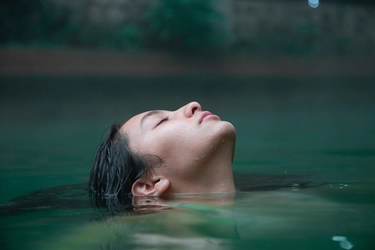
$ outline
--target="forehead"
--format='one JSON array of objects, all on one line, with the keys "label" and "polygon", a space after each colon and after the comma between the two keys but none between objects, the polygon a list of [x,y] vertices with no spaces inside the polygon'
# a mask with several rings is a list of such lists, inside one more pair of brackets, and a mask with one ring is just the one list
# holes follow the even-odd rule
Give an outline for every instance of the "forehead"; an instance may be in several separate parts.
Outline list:
[{"label": "forehead", "polygon": [[128,120],[128,121],[124,123],[120,130],[121,133],[126,133],[128,134],[132,132],[135,132],[135,130],[140,129],[140,125],[142,118],[143,117],[149,112],[147,111],[134,116]]}]

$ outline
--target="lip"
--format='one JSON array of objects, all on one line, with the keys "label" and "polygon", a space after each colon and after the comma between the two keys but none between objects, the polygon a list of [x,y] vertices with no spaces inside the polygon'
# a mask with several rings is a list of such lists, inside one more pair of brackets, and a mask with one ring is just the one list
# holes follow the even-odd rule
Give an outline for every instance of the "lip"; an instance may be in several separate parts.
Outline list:
[{"label": "lip", "polygon": [[211,112],[207,111],[204,111],[201,116],[199,122],[200,125],[204,120],[206,117],[210,116],[214,116]]}]

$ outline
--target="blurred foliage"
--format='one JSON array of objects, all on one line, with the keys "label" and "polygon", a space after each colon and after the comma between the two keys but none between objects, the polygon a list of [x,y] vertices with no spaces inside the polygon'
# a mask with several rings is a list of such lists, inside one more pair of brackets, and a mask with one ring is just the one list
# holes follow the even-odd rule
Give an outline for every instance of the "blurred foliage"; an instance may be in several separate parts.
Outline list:
[{"label": "blurred foliage", "polygon": [[151,47],[166,49],[170,49],[189,52],[213,52],[222,48],[228,41],[230,36],[228,31],[225,27],[225,18],[223,14],[216,10],[212,0],[159,0],[157,4],[151,7],[146,17],[149,22],[149,41],[152,41]]},{"label": "blurred foliage", "polygon": [[317,24],[310,22],[301,22],[303,23],[298,23],[295,27],[295,35],[296,33],[295,41],[297,41],[294,51],[290,51],[293,53],[311,54],[317,51],[318,48],[316,47],[319,43],[317,42],[319,35],[319,28]]},{"label": "blurred foliage", "polygon": [[[336,37],[334,46],[335,44],[336,53],[342,55],[346,55],[352,53],[353,53],[353,39],[350,37],[341,35],[341,36]],[[371,51],[367,51],[370,53],[371,53]]]},{"label": "blurred foliage", "polygon": [[58,8],[52,3],[40,0],[3,0],[1,4],[0,13],[0,44],[53,44],[62,45],[69,42],[70,37],[78,32],[79,28],[76,24],[70,21],[69,16],[69,10],[66,8]]},{"label": "blurred foliage", "polygon": [[129,50],[127,51],[136,50],[142,48],[143,42],[142,34],[140,29],[137,25],[131,24],[121,24],[113,27],[109,27],[105,25],[97,26],[83,26],[75,36],[74,40],[71,41],[70,45],[77,47],[95,48],[118,49]]},{"label": "blurred foliage", "polygon": [[99,48],[136,49],[142,46],[142,35],[140,30],[136,25],[128,24],[123,24],[111,27],[107,25],[98,26],[88,25],[82,22],[73,21],[71,11],[68,7],[56,6],[52,1],[34,0],[3,0],[0,5],[0,44],[13,46],[18,45],[49,46],[80,47]]},{"label": "blurred foliage", "polygon": [[[146,48],[176,50],[192,52],[215,51],[222,48],[226,40],[228,32],[221,26],[224,16],[215,10],[211,0],[162,0],[150,8],[145,17],[148,27],[143,29],[138,25],[130,23],[111,25],[106,24],[96,25],[73,21],[70,9],[55,6],[52,1],[34,0],[6,0],[1,3],[0,32],[0,44],[7,45],[30,45],[101,48],[106,48],[132,50]],[[145,37],[149,40],[146,44]]]},{"label": "blurred foliage", "polygon": [[[263,56],[308,55],[320,56],[331,55],[355,55],[360,53],[368,55],[374,55],[373,38],[367,37],[363,35],[349,34],[339,31],[331,35],[325,31],[322,23],[307,18],[296,19],[296,23],[280,22],[270,19],[255,22],[256,28],[246,30],[246,23],[234,24],[235,25],[244,25],[245,29],[231,28],[226,17],[218,8],[218,0],[158,0],[142,9],[136,21],[127,17],[126,8],[122,14],[128,21],[110,22],[101,16],[104,12],[99,14],[99,19],[88,19],[88,11],[93,2],[87,1],[79,5],[83,12],[74,15],[74,7],[62,4],[56,5],[56,1],[48,0],[1,0],[0,5],[0,46],[44,46],[82,48],[97,48],[116,49],[128,51],[149,50],[160,50],[203,55],[220,55],[230,52],[234,54]],[[346,9],[339,8],[339,20],[343,19]],[[236,39],[235,35],[241,36]]]},{"label": "blurred foliage", "polygon": [[275,27],[271,30],[264,31],[256,36],[254,34],[249,41],[235,44],[236,50],[246,54],[257,55],[259,54],[264,55],[311,55],[319,51],[318,44],[319,44],[318,39],[320,34],[318,25],[311,22],[301,22],[303,23],[298,23],[294,26],[285,28],[286,27]]}]

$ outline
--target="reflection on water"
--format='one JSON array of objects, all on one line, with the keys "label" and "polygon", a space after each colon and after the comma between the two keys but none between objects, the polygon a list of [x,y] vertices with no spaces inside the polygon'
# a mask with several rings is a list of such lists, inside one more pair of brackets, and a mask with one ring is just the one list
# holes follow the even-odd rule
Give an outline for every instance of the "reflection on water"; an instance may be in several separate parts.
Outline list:
[{"label": "reflection on water", "polygon": [[371,249],[375,243],[372,237],[375,227],[375,218],[374,183],[359,183],[346,184],[340,183],[328,183],[318,187],[302,188],[291,187],[268,191],[241,192],[234,194],[213,194],[179,195],[167,198],[149,197],[125,198],[120,201],[98,202],[88,194],[84,185],[75,185],[43,190],[15,200],[8,204],[6,210],[2,205],[0,215],[3,222],[9,223],[12,234],[2,231],[7,237],[3,244],[16,248],[24,245],[18,241],[19,235],[24,235],[30,249],[126,249],[131,248],[140,249],[151,248],[162,249],[169,248],[176,249],[238,249],[248,248],[263,249],[340,249],[352,249]]}]

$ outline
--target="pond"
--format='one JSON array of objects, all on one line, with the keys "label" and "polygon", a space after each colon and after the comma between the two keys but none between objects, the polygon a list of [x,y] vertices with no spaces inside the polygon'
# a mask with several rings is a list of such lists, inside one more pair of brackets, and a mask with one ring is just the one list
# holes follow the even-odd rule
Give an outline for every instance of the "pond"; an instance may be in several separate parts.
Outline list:
[{"label": "pond", "polygon": [[[375,90],[373,77],[286,77],[217,76],[209,75],[156,77],[116,76],[4,76],[0,76],[0,139],[0,231],[1,249],[372,249],[375,244],[373,236],[375,231]],[[113,122],[127,120],[132,114],[151,109],[175,109],[193,100],[200,102],[204,111],[208,110],[233,123],[237,131],[237,144],[233,168],[240,178],[237,188],[249,188],[236,194],[184,195],[165,200],[155,198],[133,199],[116,202],[94,199],[85,191],[94,154],[104,130]]]}]

